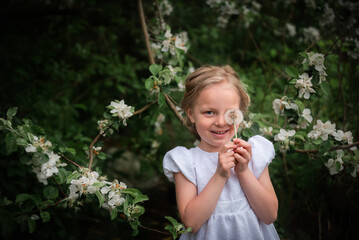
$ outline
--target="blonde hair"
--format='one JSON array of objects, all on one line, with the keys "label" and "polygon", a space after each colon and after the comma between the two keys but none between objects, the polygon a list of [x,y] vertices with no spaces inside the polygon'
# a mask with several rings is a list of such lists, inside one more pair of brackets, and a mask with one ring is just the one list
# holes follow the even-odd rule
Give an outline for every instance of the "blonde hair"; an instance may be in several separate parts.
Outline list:
[{"label": "blonde hair", "polygon": [[[249,96],[245,90],[237,74],[233,69],[233,68],[227,65],[225,66],[206,66],[201,67],[197,69],[187,77],[185,84],[185,88],[186,90],[182,100],[181,105],[182,109],[187,112],[187,110],[192,108],[200,93],[206,87],[216,83],[220,83],[225,81],[232,85],[237,90],[239,97],[239,107],[242,112],[246,111],[250,104],[250,100]],[[193,125],[187,116],[186,123],[190,129],[192,134],[199,140],[201,139],[197,132],[194,123]]]}]

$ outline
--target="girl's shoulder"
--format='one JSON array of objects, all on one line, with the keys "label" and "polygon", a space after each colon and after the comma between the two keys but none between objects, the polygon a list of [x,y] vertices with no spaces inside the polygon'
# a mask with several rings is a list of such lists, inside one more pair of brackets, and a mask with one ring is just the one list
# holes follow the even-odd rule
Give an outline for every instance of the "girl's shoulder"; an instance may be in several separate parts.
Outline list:
[{"label": "girl's shoulder", "polygon": [[195,184],[195,173],[194,169],[195,167],[193,159],[193,152],[194,148],[188,149],[187,148],[182,146],[178,146],[167,152],[164,157],[163,162],[163,166],[164,172],[167,177],[170,181],[174,181],[174,177],[172,173],[181,172],[186,176],[186,178]]},{"label": "girl's shoulder", "polygon": [[252,144],[251,145],[252,152],[251,167],[253,168],[253,172],[257,178],[258,178],[265,168],[266,167],[271,163],[275,156],[275,150],[272,142],[262,136],[258,135],[257,135],[248,139],[248,143]]}]

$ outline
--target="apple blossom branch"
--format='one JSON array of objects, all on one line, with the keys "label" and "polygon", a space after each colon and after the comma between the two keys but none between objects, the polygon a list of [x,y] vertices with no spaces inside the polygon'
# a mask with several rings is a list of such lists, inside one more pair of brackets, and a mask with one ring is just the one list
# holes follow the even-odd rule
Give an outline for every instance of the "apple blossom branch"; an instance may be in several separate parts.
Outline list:
[{"label": "apple blossom branch", "polygon": [[[138,0],[139,10],[141,21],[142,28],[145,40],[147,50],[149,57],[150,64],[155,64],[155,59],[154,61],[153,53],[150,46],[149,36],[148,34],[146,22],[142,4],[142,0]],[[170,108],[183,125],[186,126],[185,121],[182,116],[177,110],[175,105],[173,103],[168,95],[164,93],[165,98],[166,102]],[[189,128],[187,127],[186,127],[187,129]]]},{"label": "apple blossom branch", "polygon": [[[93,148],[94,146],[103,135],[110,129],[113,124],[113,123],[109,125],[104,131],[100,133],[94,138],[89,146],[89,162],[88,169],[91,171],[92,166],[93,162],[94,155]],[[155,103],[153,102],[151,103],[150,103],[138,110],[133,113],[133,115],[135,115],[139,114],[143,112],[149,108]],[[71,161],[72,160],[66,159],[67,161]],[[81,168],[80,165],[79,167]]]}]

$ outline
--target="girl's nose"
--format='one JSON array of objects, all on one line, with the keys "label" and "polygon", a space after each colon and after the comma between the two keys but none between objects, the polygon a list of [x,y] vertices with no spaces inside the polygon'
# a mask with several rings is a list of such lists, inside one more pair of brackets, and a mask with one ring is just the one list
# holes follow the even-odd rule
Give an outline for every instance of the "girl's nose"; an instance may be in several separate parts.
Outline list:
[{"label": "girl's nose", "polygon": [[224,115],[218,115],[218,118],[217,116],[215,124],[219,126],[223,126],[227,124],[226,123]]}]

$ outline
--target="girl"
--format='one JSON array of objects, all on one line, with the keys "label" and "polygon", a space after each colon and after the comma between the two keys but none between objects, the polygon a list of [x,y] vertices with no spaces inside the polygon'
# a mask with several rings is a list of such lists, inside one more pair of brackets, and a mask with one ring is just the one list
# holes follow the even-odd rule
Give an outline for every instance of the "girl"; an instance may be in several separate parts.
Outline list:
[{"label": "girl", "polygon": [[225,119],[225,113],[231,109],[239,109],[243,112],[247,109],[250,100],[237,75],[231,67],[204,66],[189,75],[186,81],[186,90],[182,102],[182,107],[187,115],[187,121],[196,137],[200,142],[198,146],[194,148],[176,147],[166,154],[163,162],[164,172],[170,181],[175,181],[177,203],[181,220],[186,227],[192,227],[192,232],[183,234],[180,239],[226,240],[271,239],[280,239],[272,223],[277,218],[278,201],[269,176],[268,165],[274,157],[275,152],[271,142],[260,136],[255,136],[246,141],[236,138],[231,142],[234,133],[234,126],[227,123]]}]

